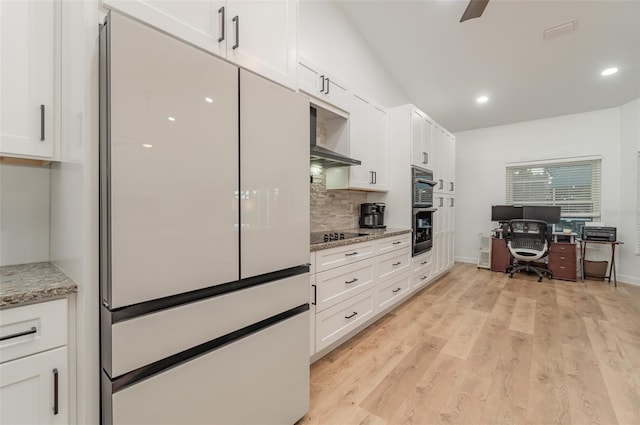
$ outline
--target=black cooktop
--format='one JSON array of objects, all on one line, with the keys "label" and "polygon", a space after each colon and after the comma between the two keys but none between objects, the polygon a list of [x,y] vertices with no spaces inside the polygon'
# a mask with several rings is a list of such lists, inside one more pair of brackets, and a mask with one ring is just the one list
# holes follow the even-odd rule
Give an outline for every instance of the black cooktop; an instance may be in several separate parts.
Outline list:
[{"label": "black cooktop", "polygon": [[366,233],[344,232],[315,232],[310,235],[310,244],[316,244],[334,241],[359,237],[369,235]]}]

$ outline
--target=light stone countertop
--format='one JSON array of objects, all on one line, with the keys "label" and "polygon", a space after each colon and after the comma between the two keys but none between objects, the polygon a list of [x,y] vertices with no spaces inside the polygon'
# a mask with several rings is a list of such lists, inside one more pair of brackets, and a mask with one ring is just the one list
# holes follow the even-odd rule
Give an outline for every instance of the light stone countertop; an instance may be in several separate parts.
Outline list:
[{"label": "light stone countertop", "polygon": [[[332,233],[336,232],[341,233],[366,233],[367,235],[354,238],[333,241],[314,244],[310,244],[310,252],[313,252],[326,249],[354,244],[363,242],[406,234],[410,234],[413,229],[398,229],[396,228],[374,229],[356,228],[354,229],[344,229],[333,231],[326,231],[326,233]],[[316,232],[320,234],[324,232]]]},{"label": "light stone countertop", "polygon": [[70,279],[54,265],[48,262],[33,263],[0,267],[0,309],[13,307],[65,297],[69,294],[77,292],[77,284]]}]

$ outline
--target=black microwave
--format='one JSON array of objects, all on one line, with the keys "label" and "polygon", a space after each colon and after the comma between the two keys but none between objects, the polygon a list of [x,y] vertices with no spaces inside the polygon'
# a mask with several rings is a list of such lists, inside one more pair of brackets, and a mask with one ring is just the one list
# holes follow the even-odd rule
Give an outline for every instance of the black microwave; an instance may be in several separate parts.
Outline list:
[{"label": "black microwave", "polygon": [[415,208],[429,208],[433,207],[433,187],[437,184],[433,179],[433,173],[432,171],[416,167],[412,167],[412,206]]}]

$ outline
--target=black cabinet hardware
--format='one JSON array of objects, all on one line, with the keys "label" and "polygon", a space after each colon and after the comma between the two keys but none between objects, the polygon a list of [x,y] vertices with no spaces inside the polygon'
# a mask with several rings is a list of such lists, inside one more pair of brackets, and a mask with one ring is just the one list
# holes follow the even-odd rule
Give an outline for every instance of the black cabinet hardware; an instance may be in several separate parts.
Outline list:
[{"label": "black cabinet hardware", "polygon": [[33,334],[37,332],[37,328],[34,326],[29,329],[29,330],[16,333],[0,337],[0,341],[2,341],[15,338],[26,335]]}]

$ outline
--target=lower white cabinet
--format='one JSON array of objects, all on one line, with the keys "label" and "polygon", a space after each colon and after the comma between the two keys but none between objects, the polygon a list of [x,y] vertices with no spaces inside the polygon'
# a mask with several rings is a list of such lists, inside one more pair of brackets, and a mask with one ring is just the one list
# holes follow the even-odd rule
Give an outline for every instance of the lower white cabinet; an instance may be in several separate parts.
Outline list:
[{"label": "lower white cabinet", "polygon": [[410,283],[407,272],[399,275],[394,278],[382,283],[377,286],[376,297],[376,308],[381,311],[394,304],[401,299],[408,295],[410,288]]},{"label": "lower white cabinet", "polygon": [[433,261],[433,250],[412,258],[411,287],[413,291],[420,289],[432,281],[432,277],[434,276],[433,269],[434,268]]},{"label": "lower white cabinet", "polygon": [[29,356],[0,365],[0,424],[69,424],[69,379],[67,346],[55,349]]},{"label": "lower white cabinet", "polygon": [[66,298],[57,300],[0,310],[0,388],[0,424],[69,424],[69,360],[67,344],[68,338],[68,303]]}]

